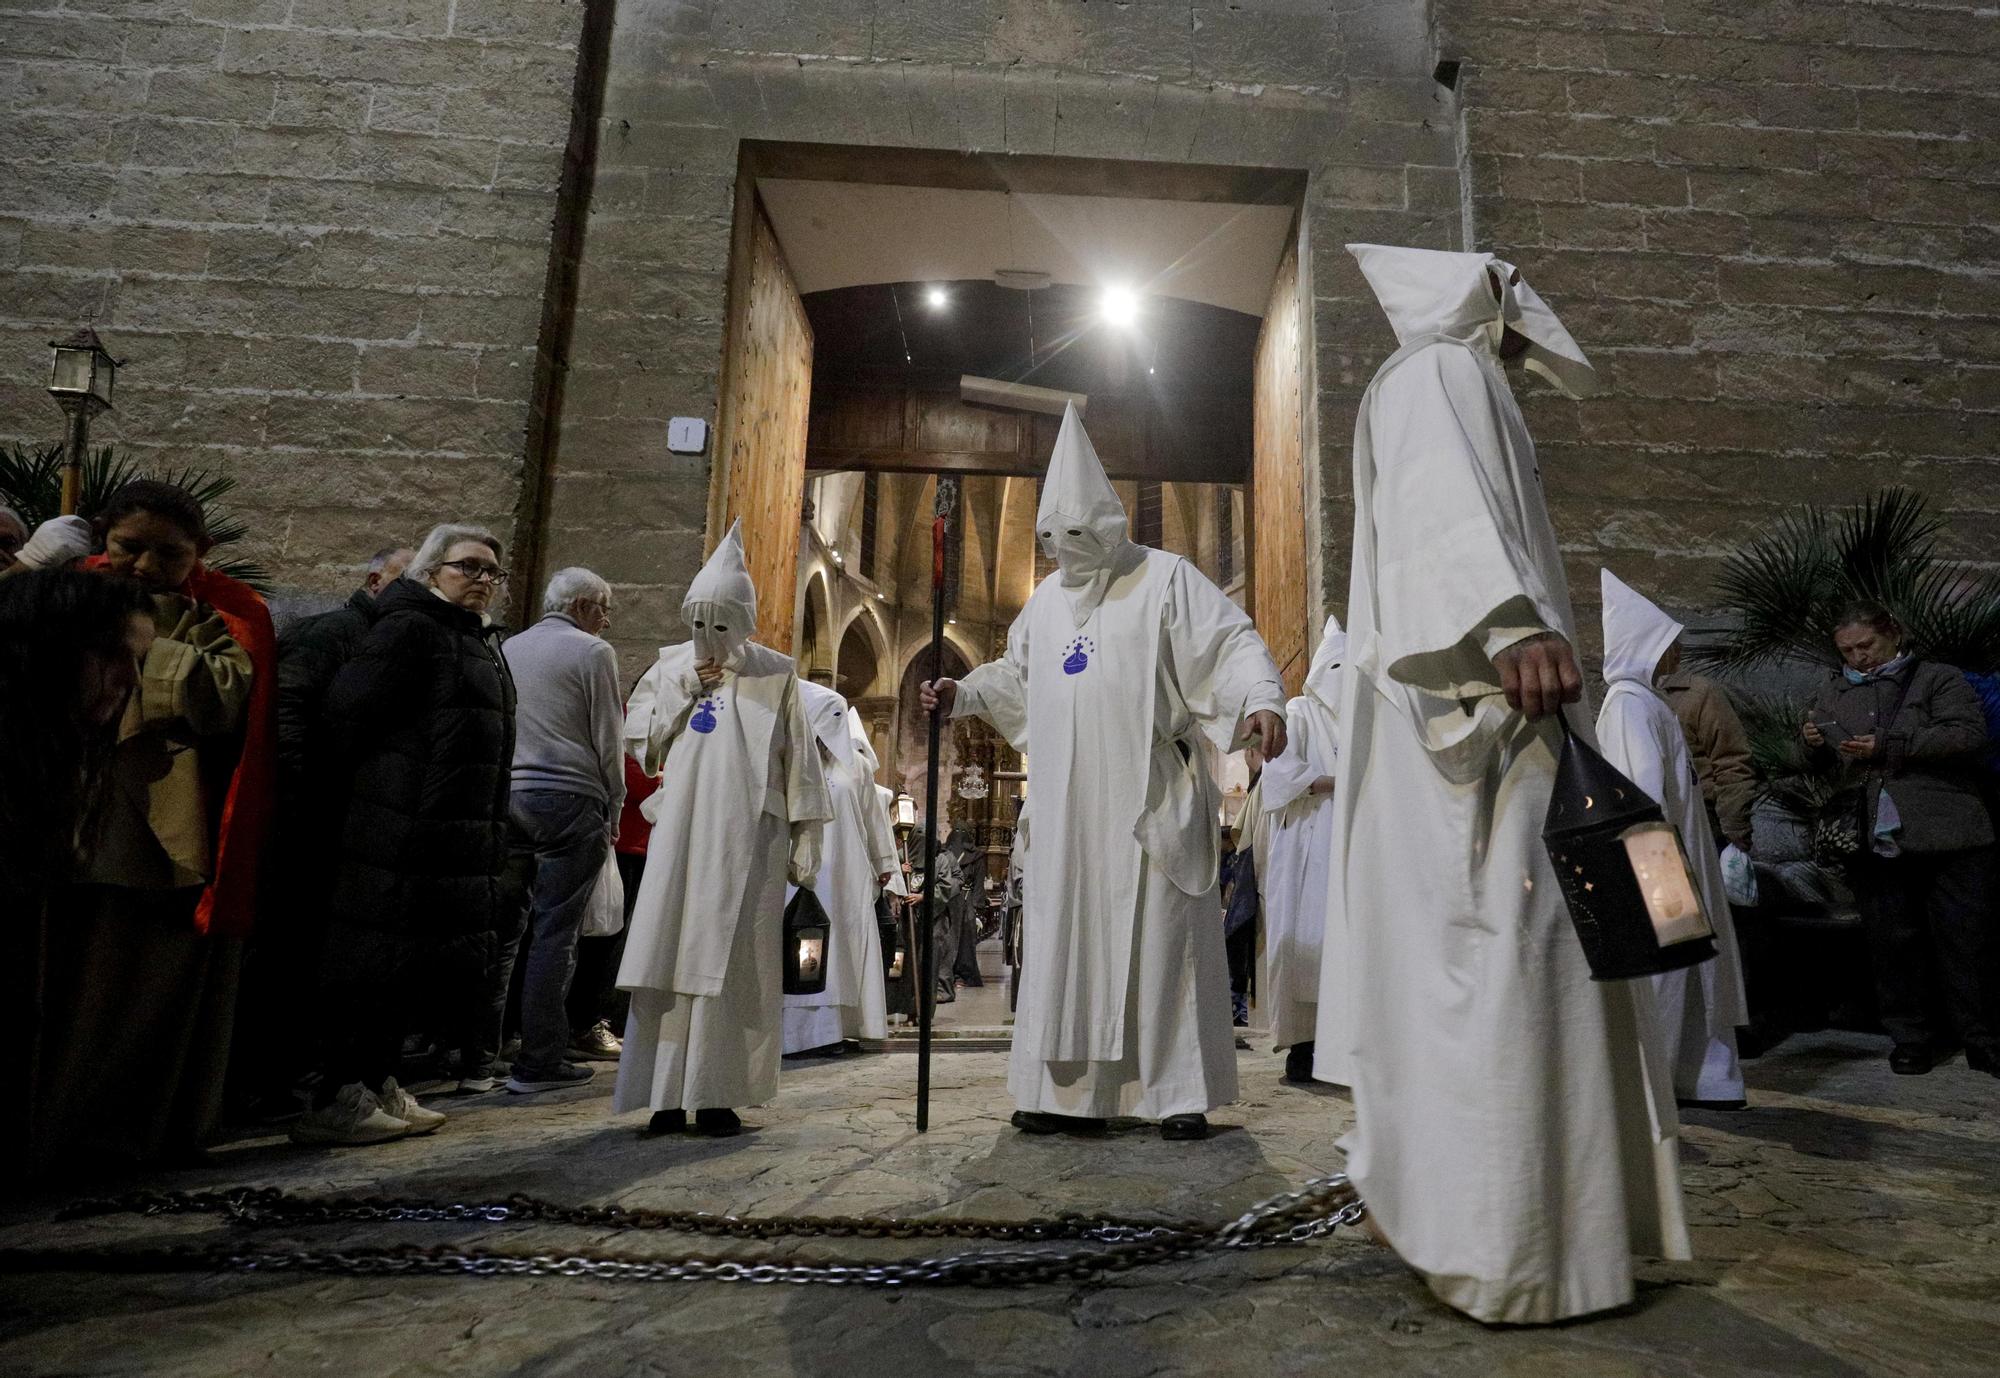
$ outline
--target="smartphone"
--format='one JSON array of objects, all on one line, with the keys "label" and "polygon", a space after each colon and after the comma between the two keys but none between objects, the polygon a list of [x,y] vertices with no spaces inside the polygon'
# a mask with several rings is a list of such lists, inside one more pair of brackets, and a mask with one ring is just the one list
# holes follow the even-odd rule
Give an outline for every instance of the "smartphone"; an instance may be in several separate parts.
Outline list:
[{"label": "smartphone", "polygon": [[1843,743],[1853,739],[1853,734],[1849,732],[1836,721],[1822,716],[1814,715],[1811,720],[1819,731],[1828,747],[1837,747]]}]

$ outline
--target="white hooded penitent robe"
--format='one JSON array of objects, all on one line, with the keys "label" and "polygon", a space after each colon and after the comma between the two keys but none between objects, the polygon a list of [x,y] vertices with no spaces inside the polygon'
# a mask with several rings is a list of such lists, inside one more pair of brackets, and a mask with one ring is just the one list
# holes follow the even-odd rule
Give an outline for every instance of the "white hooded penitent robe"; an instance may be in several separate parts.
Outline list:
[{"label": "white hooded penitent robe", "polygon": [[788,1054],[824,1047],[852,1038],[882,1039],[887,1036],[886,998],[876,902],[883,888],[879,877],[896,869],[893,840],[876,792],[873,752],[844,698],[828,688],[801,681],[808,720],[823,749],[822,760],[832,817],[825,827],[815,892],[830,921],[826,989],[818,994],[784,996],[783,1051]]},{"label": "white hooded penitent robe", "polygon": [[1219,799],[1203,748],[1235,749],[1253,711],[1283,712],[1284,693],[1271,657],[1245,615],[1185,560],[1127,542],[1124,513],[1072,407],[1062,423],[1037,520],[1038,539],[1060,568],[1038,587],[1011,628],[1005,656],[973,670],[959,685],[955,716],[980,715],[1034,761],[1027,787],[1036,836],[1025,862],[1024,959],[1008,1085],[1019,1109],[1085,1117],[1202,1113],[1236,1097],[1237,1079],[1217,887]]},{"label": "white hooded penitent robe", "polygon": [[[1328,866],[1333,834],[1333,795],[1310,793],[1314,781],[1337,774],[1340,685],[1347,641],[1336,619],[1329,617],[1302,693],[1287,704],[1287,751],[1264,764],[1257,792],[1268,830],[1254,850],[1263,903],[1257,1004],[1268,1023],[1276,1050],[1317,1040],[1324,955],[1340,951],[1337,918],[1330,913],[1332,894]],[[1315,1047],[1316,1076],[1346,1084],[1343,1038],[1338,1037],[1320,1072],[1321,1055]]]},{"label": "white hooded penitent robe", "polygon": [[1675,711],[1653,687],[1654,671],[1685,628],[1606,569],[1601,575],[1607,692],[1596,722],[1600,750],[1606,759],[1660,805],[1668,821],[1679,830],[1718,946],[1718,956],[1696,966],[1652,977],[1655,1044],[1662,1065],[1670,1068],[1676,1096],[1687,1100],[1740,1101],[1746,1096],[1734,1029],[1749,1020],[1740,963],[1720,858],[1683,731]]},{"label": "white hooded penitent robe", "polygon": [[[782,925],[787,879],[810,884],[818,871],[822,823],[831,816],[816,740],[806,719],[793,660],[745,638],[755,624],[755,599],[734,527],[691,586],[682,612],[696,640],[663,649],[628,701],[625,748],[648,774],[665,780],[643,806],[653,825],[618,982],[632,998],[613,1111],[735,1108],[766,1101],[777,1091],[782,997]],[[704,658],[723,666],[722,681],[705,691],[694,668]]]},{"label": "white hooded penitent robe", "polygon": [[[1364,394],[1354,436],[1356,522],[1348,615],[1353,689],[1342,719],[1334,867],[1347,929],[1356,1130],[1347,1142],[1349,1172],[1389,1242],[1445,1302],[1487,1323],[1550,1322],[1622,1305],[1633,1298],[1632,1255],[1688,1256],[1672,1108],[1646,1080],[1639,1009],[1631,983],[1593,983],[1540,838],[1563,739],[1556,722],[1530,723],[1505,705],[1492,656],[1527,636],[1548,630],[1575,641],[1562,561],[1542,496],[1534,448],[1495,352],[1502,321],[1531,338],[1528,365],[1578,395],[1590,389],[1589,363],[1537,295],[1514,283],[1497,303],[1487,283],[1490,263],[1505,282],[1513,270],[1491,256],[1361,245],[1350,246],[1402,342]],[[1573,731],[1589,733],[1589,714],[1581,705],[1567,712]]]}]

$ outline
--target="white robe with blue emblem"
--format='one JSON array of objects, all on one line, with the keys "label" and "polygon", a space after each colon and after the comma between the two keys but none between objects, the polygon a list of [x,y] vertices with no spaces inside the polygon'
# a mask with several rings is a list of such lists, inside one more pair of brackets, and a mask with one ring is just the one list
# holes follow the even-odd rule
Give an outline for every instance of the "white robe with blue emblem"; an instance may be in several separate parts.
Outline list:
[{"label": "white robe with blue emblem", "polygon": [[1241,746],[1247,717],[1258,710],[1283,711],[1285,696],[1275,664],[1245,614],[1185,560],[1164,552],[1127,544],[1106,581],[1079,602],[1054,574],[1041,583],[1011,628],[1005,656],[971,671],[959,685],[956,716],[979,715],[1029,755],[1028,805],[1036,824],[1024,876],[1024,961],[1008,1082],[1018,1109],[1087,1117],[1200,1113],[1235,1099],[1238,1085],[1218,890],[1219,804],[1208,753]]},{"label": "white robe with blue emblem", "polygon": [[782,1007],[781,935],[787,877],[810,883],[818,871],[822,825],[831,815],[816,740],[802,707],[792,659],[752,642],[726,661],[721,683],[704,691],[695,670],[697,651],[690,643],[664,648],[629,700],[625,731],[626,749],[648,774],[663,776],[660,789],[642,805],[654,824],[618,981],[632,998],[613,1111],[736,1108],[768,1101],[778,1088]]}]

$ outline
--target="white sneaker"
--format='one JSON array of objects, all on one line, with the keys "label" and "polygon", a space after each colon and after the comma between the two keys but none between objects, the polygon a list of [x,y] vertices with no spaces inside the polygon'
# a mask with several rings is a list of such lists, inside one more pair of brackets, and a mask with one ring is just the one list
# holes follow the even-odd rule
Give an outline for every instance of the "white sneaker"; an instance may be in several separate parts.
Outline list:
[{"label": "white sneaker", "polygon": [[341,1088],[330,1104],[303,1114],[290,1130],[290,1137],[294,1143],[318,1145],[361,1145],[381,1143],[405,1137],[411,1133],[410,1123],[387,1112],[375,1095],[362,1083],[352,1083]]},{"label": "white sneaker", "polygon": [[617,1060],[622,1055],[622,1041],[611,1029],[607,1020],[599,1020],[591,1028],[573,1036],[571,1053],[585,1060]]},{"label": "white sneaker", "polygon": [[445,1123],[447,1116],[442,1113],[422,1107],[413,1095],[399,1085],[394,1077],[385,1080],[379,1099],[384,1112],[407,1123],[412,1136],[432,1133]]}]

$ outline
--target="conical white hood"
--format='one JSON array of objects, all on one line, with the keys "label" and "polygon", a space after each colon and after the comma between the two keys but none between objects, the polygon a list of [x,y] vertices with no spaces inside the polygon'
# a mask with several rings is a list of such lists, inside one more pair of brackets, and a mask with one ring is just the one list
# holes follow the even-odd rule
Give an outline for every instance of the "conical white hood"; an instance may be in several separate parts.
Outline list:
[{"label": "conical white hood", "polygon": [[1347,660],[1348,638],[1336,617],[1330,615],[1326,621],[1321,640],[1316,649],[1305,680],[1305,689],[1327,707],[1338,712],[1340,705],[1335,673]]},{"label": "conical white hood", "polygon": [[817,738],[835,759],[844,763],[853,760],[854,746],[848,724],[849,707],[844,697],[827,687],[803,679],[798,683],[801,699],[808,722]]},{"label": "conical white hood", "polygon": [[1114,573],[1129,561],[1133,548],[1128,540],[1126,512],[1103,469],[1073,403],[1067,406],[1046,477],[1036,521],[1037,538],[1045,554],[1058,565],[1059,579],[1079,626],[1100,603]]},{"label": "conical white hood", "polygon": [[1604,676],[1608,684],[1628,680],[1650,687],[1660,660],[1686,628],[1606,569],[1601,570],[1602,621],[1605,644]]},{"label": "conical white hood", "polygon": [[1071,528],[1093,535],[1103,550],[1112,551],[1127,540],[1127,519],[1125,510],[1106,474],[1073,404],[1067,405],[1045,479],[1037,519],[1037,533],[1051,559],[1058,558],[1058,550],[1048,549],[1050,540],[1063,538]]},{"label": "conical white hood", "polygon": [[741,540],[739,519],[731,528],[690,585],[682,606],[682,617],[693,632],[700,657],[722,664],[754,633],[757,615],[757,594],[749,573]]},{"label": "conical white hood", "polygon": [[[1496,347],[1502,325],[1526,337],[1530,343],[1524,363],[1571,397],[1586,397],[1597,391],[1594,368],[1552,310],[1510,263],[1489,253],[1462,253],[1369,244],[1347,245],[1388,317],[1400,344],[1431,333],[1466,341],[1482,334]],[[1491,273],[1497,273],[1502,285],[1499,299],[1494,296]]]},{"label": "conical white hood", "polygon": [[880,769],[879,758],[870,740],[858,709],[850,707],[847,716],[848,733],[854,744],[854,750],[868,774],[873,775]]}]

